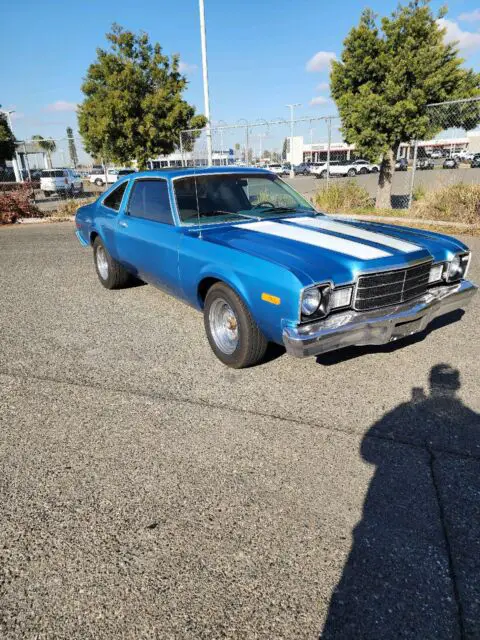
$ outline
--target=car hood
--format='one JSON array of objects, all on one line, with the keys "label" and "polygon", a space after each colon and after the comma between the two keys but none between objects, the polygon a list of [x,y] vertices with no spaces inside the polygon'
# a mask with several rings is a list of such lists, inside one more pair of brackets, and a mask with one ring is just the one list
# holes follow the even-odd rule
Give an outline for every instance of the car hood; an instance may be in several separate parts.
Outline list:
[{"label": "car hood", "polygon": [[294,273],[304,285],[332,279],[336,285],[351,282],[363,271],[381,271],[406,266],[414,262],[431,259],[435,262],[450,260],[456,252],[465,250],[466,246],[451,237],[430,232],[391,225],[320,215],[308,215],[302,214],[280,219],[251,222],[247,221],[228,226],[202,230],[205,241],[221,245],[276,263]]}]

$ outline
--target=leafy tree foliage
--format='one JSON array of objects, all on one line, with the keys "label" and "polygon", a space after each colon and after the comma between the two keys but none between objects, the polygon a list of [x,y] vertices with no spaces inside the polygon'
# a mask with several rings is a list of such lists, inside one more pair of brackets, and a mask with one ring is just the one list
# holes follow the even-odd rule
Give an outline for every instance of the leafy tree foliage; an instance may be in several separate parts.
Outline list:
[{"label": "leafy tree foliage", "polygon": [[180,131],[184,129],[204,127],[206,121],[203,116],[195,115],[195,109],[181,97],[187,85],[187,80],[179,71],[179,55],[174,55],[170,58],[162,54],[162,49],[158,43],[152,45],[146,33],[135,34],[115,24],[106,36],[111,45],[110,50],[97,49],[97,59],[89,68],[82,87],[85,98],[78,111],[79,130],[85,142],[86,150],[94,155],[123,164],[135,159],[141,169],[146,168],[148,158],[160,154],[168,154],[178,147]]},{"label": "leafy tree foliage", "polygon": [[42,136],[37,134],[32,136],[32,140],[35,140],[41,149],[46,152],[47,156],[47,163],[50,168],[52,167],[51,153],[53,153],[56,149],[56,142],[52,139],[46,139]]},{"label": "leafy tree foliage", "polygon": [[[332,62],[331,81],[331,93],[337,105],[342,121],[342,130],[345,140],[356,145],[358,151],[372,160],[381,159],[376,207],[390,207],[391,185],[393,166],[400,143],[413,139],[429,138],[453,123],[433,121],[427,108],[427,104],[476,96],[480,94],[480,75],[462,66],[463,62],[454,43],[444,44],[445,30],[440,27],[429,6],[429,0],[413,0],[405,6],[401,6],[388,17],[382,18],[380,29],[372,11],[368,9],[362,13],[359,24],[352,29],[345,40],[341,60]],[[473,115],[471,109],[463,119],[461,106],[457,112],[455,126],[471,129],[480,120],[478,110]]]},{"label": "leafy tree foliage", "polygon": [[73,136],[73,131],[71,127],[67,127],[66,131],[68,142],[69,153],[72,167],[76,168],[78,164],[78,156],[76,148],[75,140]]},{"label": "leafy tree foliage", "polygon": [[11,130],[8,124],[5,114],[0,113],[0,166],[5,166],[5,161],[10,160],[14,157],[15,151],[15,139]]}]

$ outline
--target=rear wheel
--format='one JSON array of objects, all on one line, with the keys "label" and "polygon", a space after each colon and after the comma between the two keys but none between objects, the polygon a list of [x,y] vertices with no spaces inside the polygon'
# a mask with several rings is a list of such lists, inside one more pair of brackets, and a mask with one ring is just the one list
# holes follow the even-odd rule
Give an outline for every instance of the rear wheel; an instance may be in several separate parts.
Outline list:
[{"label": "rear wheel", "polygon": [[247,307],[238,295],[229,287],[223,283],[217,283],[210,288],[206,297],[204,311],[204,324],[209,343],[214,353],[224,364],[233,368],[244,368],[257,364],[264,356],[268,343],[252,317]]},{"label": "rear wheel", "polygon": [[354,177],[356,174],[356,170],[354,168],[350,168],[347,173],[347,176],[350,177]]},{"label": "rear wheel", "polygon": [[[371,173],[377,173],[379,171],[378,167],[374,166],[371,169]],[[403,169],[406,170],[406,167]]]},{"label": "rear wheel", "polygon": [[97,236],[94,241],[93,248],[95,267],[100,281],[105,288],[110,289],[117,289],[125,287],[129,285],[133,279],[130,274],[121,264],[111,257],[100,238]]},{"label": "rear wheel", "polygon": [[323,170],[320,174],[320,177],[324,179],[326,179],[328,174],[327,170]]},{"label": "rear wheel", "polygon": [[99,187],[103,186],[104,183],[102,179],[98,178],[94,180],[94,182],[96,186],[100,186]]}]

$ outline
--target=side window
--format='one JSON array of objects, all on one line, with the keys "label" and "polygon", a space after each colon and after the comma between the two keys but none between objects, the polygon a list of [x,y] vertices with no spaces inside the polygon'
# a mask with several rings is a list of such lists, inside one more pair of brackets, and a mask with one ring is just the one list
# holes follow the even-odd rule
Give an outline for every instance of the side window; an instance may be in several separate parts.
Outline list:
[{"label": "side window", "polygon": [[128,208],[128,213],[132,216],[171,225],[173,224],[169,198],[167,181],[162,179],[141,179],[134,181],[132,188]]},{"label": "side window", "polygon": [[119,211],[124,193],[128,183],[128,181],[125,181],[112,191],[103,201],[104,206],[117,212]]}]

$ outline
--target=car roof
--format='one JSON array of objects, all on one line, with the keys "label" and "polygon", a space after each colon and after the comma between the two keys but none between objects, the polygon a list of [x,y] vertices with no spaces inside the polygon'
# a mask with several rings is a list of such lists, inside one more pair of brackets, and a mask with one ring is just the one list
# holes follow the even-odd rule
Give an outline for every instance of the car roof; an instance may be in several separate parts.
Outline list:
[{"label": "car roof", "polygon": [[187,177],[200,174],[204,175],[227,174],[262,174],[271,176],[271,172],[266,169],[250,167],[226,166],[221,166],[217,167],[199,167],[177,168],[166,168],[162,169],[138,172],[133,174],[129,174],[128,178],[151,177],[159,177],[168,178]]}]

